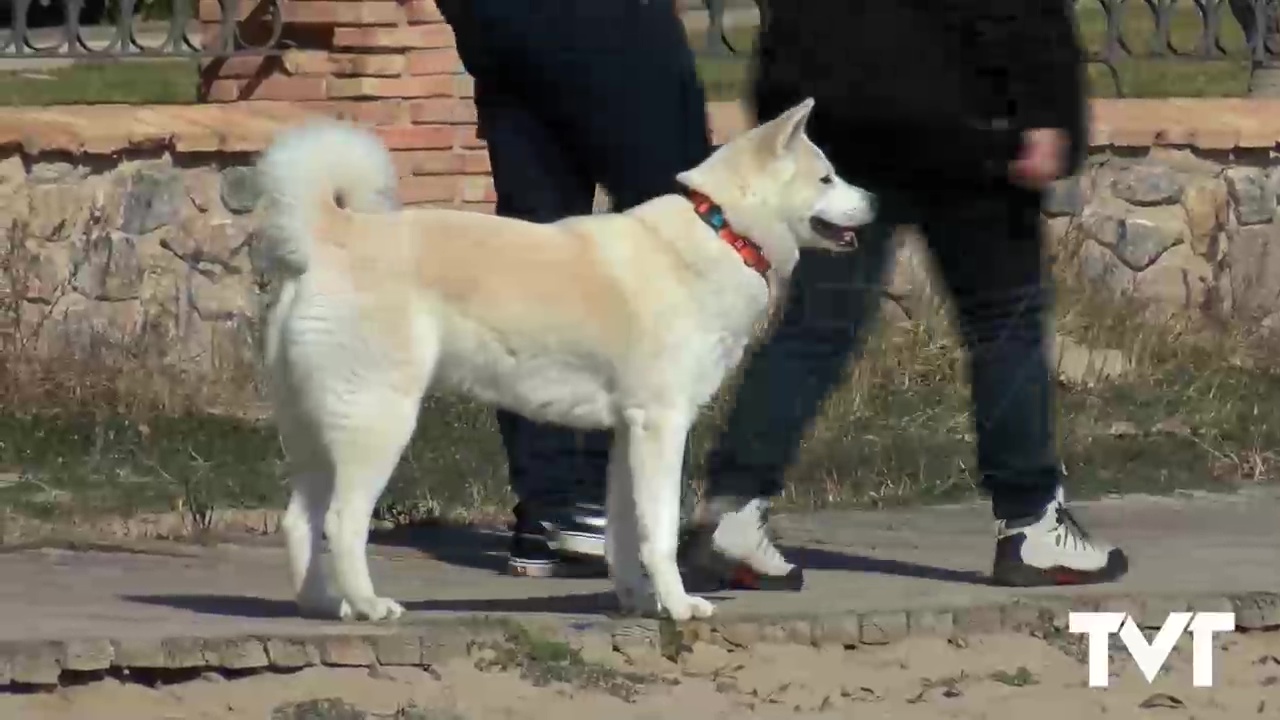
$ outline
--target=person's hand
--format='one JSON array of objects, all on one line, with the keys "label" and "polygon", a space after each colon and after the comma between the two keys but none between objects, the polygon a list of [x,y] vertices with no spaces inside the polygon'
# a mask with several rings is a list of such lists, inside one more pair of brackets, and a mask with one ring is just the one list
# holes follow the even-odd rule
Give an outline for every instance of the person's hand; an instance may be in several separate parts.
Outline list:
[{"label": "person's hand", "polygon": [[1023,132],[1022,143],[1018,158],[1010,164],[1010,178],[1016,184],[1029,189],[1040,190],[1063,175],[1067,166],[1067,156],[1069,149],[1069,138],[1064,130],[1056,128],[1035,128]]}]

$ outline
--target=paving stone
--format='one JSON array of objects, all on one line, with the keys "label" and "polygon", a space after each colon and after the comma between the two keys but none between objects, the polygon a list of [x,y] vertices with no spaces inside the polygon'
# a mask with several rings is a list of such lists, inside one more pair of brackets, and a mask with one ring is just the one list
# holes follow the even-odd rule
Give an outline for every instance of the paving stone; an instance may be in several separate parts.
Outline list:
[{"label": "paving stone", "polygon": [[856,646],[860,642],[861,634],[861,617],[851,612],[837,615],[822,617],[814,622],[814,643],[818,645],[836,645],[848,648]]},{"label": "paving stone", "polygon": [[270,638],[264,643],[267,656],[271,667],[282,669],[294,669],[312,666],[320,663],[320,657],[319,650],[312,644],[302,639],[284,638]]},{"label": "paving stone", "polygon": [[1171,596],[1153,596],[1145,598],[1139,613],[1135,615],[1135,621],[1139,627],[1146,629],[1158,629],[1163,626],[1171,612],[1186,612],[1189,608],[1189,604],[1186,598]]},{"label": "paving stone", "polygon": [[951,610],[914,610],[909,612],[907,618],[909,635],[915,637],[950,637],[954,630],[954,616]]},{"label": "paving stone", "polygon": [[182,669],[206,667],[211,664],[204,651],[204,642],[203,638],[185,637],[166,638],[162,643],[164,651],[164,667],[170,669]]},{"label": "paving stone", "polygon": [[422,639],[417,635],[399,634],[374,637],[373,642],[374,653],[379,664],[383,666],[419,666],[423,664]]},{"label": "paving stone", "polygon": [[750,647],[760,641],[760,628],[757,624],[749,622],[731,622],[717,626],[718,635],[727,644],[738,647]]},{"label": "paving stone", "polygon": [[1139,597],[1126,595],[1124,596],[1113,596],[1102,599],[1099,605],[1099,611],[1106,612],[1122,612],[1136,619],[1143,617],[1144,613],[1144,599]]},{"label": "paving stone", "polygon": [[113,652],[112,666],[122,668],[165,668],[165,649],[159,639],[132,638],[112,640]]},{"label": "paving stone", "polygon": [[784,625],[787,640],[792,643],[803,645],[807,645],[814,644],[815,638],[813,623],[807,619],[796,619],[789,622]]},{"label": "paving stone", "polygon": [[868,645],[880,645],[892,643],[907,637],[909,628],[907,612],[902,611],[865,613],[861,615],[860,632],[860,643]]},{"label": "paving stone", "polygon": [[61,672],[60,660],[64,651],[61,643],[51,642],[19,643],[8,656],[8,662],[10,682],[34,685],[57,685]]},{"label": "paving stone", "polygon": [[1233,599],[1237,628],[1247,630],[1259,630],[1280,628],[1280,594],[1265,592],[1243,594]]},{"label": "paving stone", "polygon": [[438,665],[455,658],[465,656],[468,651],[469,644],[476,638],[477,633],[473,630],[463,627],[442,625],[433,628],[420,636],[421,663],[425,665]]},{"label": "paving stone", "polygon": [[63,669],[74,671],[98,671],[108,669],[112,664],[114,656],[114,649],[110,640],[104,639],[81,639],[64,642],[64,652],[61,662]]},{"label": "paving stone", "polygon": [[337,666],[370,666],[376,664],[377,659],[368,637],[349,635],[335,635],[316,639],[320,660],[324,665]]},{"label": "paving stone", "polygon": [[210,666],[235,670],[264,668],[270,664],[263,642],[257,638],[244,637],[240,638],[212,639],[204,641],[204,654]]},{"label": "paving stone", "polygon": [[1033,602],[1014,601],[1004,606],[1002,610],[1002,630],[1023,633],[1041,629],[1043,625],[1041,614],[1041,606]]},{"label": "paving stone", "polygon": [[988,634],[1000,631],[1003,622],[1001,605],[980,605],[971,607],[953,610],[953,636],[962,636],[972,634]]}]

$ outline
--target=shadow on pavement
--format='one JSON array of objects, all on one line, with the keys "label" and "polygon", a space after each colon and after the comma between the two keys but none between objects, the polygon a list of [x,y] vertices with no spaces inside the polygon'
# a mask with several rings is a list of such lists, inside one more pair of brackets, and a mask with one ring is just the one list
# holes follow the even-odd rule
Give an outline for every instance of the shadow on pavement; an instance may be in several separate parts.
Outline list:
[{"label": "shadow on pavement", "polygon": [[[380,548],[402,548],[415,551],[452,565],[496,573],[505,572],[507,537],[503,532],[469,526],[440,524],[402,528],[373,534],[370,539],[371,551]],[[588,592],[518,598],[463,598],[410,601],[406,598],[398,598],[410,612],[558,614],[611,614],[618,610],[613,592],[592,590]],[[935,566],[812,547],[784,547],[786,556],[808,570],[894,576],[970,585],[990,585],[989,577],[984,573]],[[292,600],[213,594],[183,594],[179,595],[129,595],[122,599],[137,603],[181,609],[200,614],[265,619],[299,617]],[[562,581],[567,591],[581,581],[565,577]],[[510,578],[507,582],[520,583],[522,579]]]}]

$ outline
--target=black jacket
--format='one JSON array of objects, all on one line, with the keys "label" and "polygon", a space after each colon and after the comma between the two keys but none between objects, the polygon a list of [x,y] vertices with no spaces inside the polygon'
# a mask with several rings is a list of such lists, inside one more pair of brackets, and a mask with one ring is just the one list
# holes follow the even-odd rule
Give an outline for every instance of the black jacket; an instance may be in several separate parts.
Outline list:
[{"label": "black jacket", "polygon": [[757,44],[753,99],[760,121],[774,117],[806,96],[816,98],[809,131],[847,180],[871,186],[937,187],[941,184],[986,182],[1005,176],[1008,162],[1017,154],[1021,129],[1042,127],[1065,128],[1072,139],[1072,172],[1078,169],[1086,147],[1086,106],[1083,95],[1083,57],[1067,0],[777,0],[770,4],[769,20]]}]

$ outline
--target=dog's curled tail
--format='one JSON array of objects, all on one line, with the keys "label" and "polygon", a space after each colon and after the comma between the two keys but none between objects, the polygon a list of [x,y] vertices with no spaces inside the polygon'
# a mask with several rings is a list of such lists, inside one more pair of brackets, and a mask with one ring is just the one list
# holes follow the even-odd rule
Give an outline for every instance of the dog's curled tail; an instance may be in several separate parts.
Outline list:
[{"label": "dog's curled tail", "polygon": [[264,203],[264,220],[258,231],[256,255],[276,271],[289,275],[299,275],[307,271],[311,246],[320,214],[327,209],[338,208],[367,213],[389,212],[397,209],[397,172],[387,149],[376,135],[358,127],[330,120],[313,120],[285,131],[275,138],[257,162],[258,180]]}]

